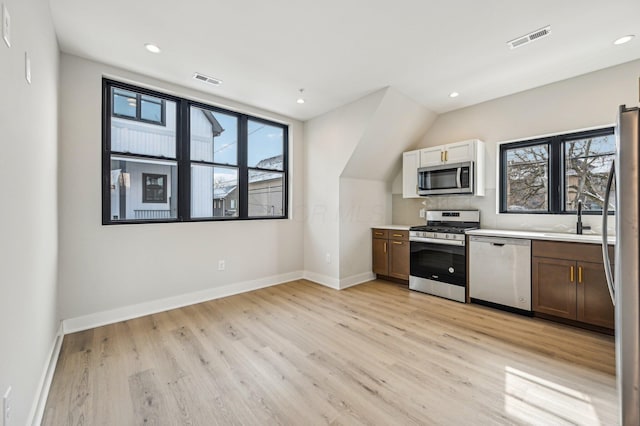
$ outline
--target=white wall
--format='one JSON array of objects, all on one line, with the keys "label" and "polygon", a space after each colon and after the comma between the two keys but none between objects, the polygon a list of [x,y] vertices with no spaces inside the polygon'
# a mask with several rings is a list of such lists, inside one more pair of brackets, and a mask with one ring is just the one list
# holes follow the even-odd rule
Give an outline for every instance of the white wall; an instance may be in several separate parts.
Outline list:
[{"label": "white wall", "polygon": [[[426,147],[475,138],[485,140],[487,164],[486,176],[487,190],[485,197],[431,197],[423,199],[403,199],[401,195],[393,195],[393,223],[414,224],[422,222],[417,213],[425,201],[427,209],[477,208],[481,210],[482,227],[486,228],[551,230],[561,232],[575,229],[575,217],[571,215],[522,215],[496,214],[496,156],[498,142],[532,137],[545,134],[560,133],[602,125],[614,124],[619,104],[638,105],[640,60],[624,64],[466,108],[440,115],[417,147]],[[595,232],[601,232],[601,216],[584,216],[584,222],[592,226]],[[610,220],[610,226],[612,233],[614,220]]]},{"label": "white wall", "polygon": [[305,232],[305,268],[308,278],[339,288],[372,278],[370,230],[372,226],[388,223],[391,219],[389,190],[386,183],[401,167],[400,154],[420,138],[435,118],[435,114],[396,90],[388,87],[309,121],[305,123],[306,156],[305,161],[305,205],[307,213]]},{"label": "white wall", "polygon": [[[57,189],[58,49],[47,0],[2,0],[10,12],[12,25],[11,49],[0,39],[0,98],[0,182],[4,183],[0,212],[0,395],[11,385],[13,402],[11,425],[23,425],[27,423],[45,366],[55,339],[58,323],[56,312],[57,238]],[[24,77],[26,50],[30,55],[32,66],[32,85],[28,84]]]},{"label": "white wall", "polygon": [[340,176],[350,157],[360,140],[383,97],[385,91],[381,90],[352,103],[305,122],[305,183],[304,200],[306,216],[304,239],[304,262],[305,270],[310,278],[322,281],[326,284],[338,285],[339,275],[339,212]]},{"label": "white wall", "polygon": [[[303,217],[296,207],[302,201],[303,163],[303,124],[297,121],[208,94],[187,89],[63,53],[61,57],[61,108],[62,114],[60,144],[60,256],[59,295],[61,316],[66,319],[211,289],[243,282],[301,272],[303,268]],[[153,88],[162,91],[290,124],[290,176],[294,216],[289,220],[270,220],[102,226],[101,221],[101,91],[103,75]],[[218,260],[226,260],[226,271],[217,271]]]},{"label": "white wall", "polygon": [[349,280],[361,277],[371,279],[372,269],[372,255],[371,228],[378,225],[388,223],[391,219],[391,199],[388,186],[384,181],[346,178],[342,177],[340,181],[340,220],[339,229],[340,251],[340,277],[342,281],[342,286],[349,285]]}]

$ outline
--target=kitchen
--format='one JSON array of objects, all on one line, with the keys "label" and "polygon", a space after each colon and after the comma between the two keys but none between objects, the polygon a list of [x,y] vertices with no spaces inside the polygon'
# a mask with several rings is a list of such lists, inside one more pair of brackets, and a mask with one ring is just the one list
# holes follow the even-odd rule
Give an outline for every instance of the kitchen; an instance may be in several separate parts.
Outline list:
[{"label": "kitchen", "polygon": [[[508,214],[500,199],[499,182],[506,169],[500,170],[501,149],[523,140],[536,140],[542,137],[533,134],[497,142],[486,151],[484,143],[464,135],[469,140],[458,143],[446,138],[447,145],[421,148],[403,153],[403,174],[395,179],[393,222],[396,226],[375,228],[372,232],[373,239],[385,237],[378,232],[388,229],[388,267],[394,281],[408,283],[409,288],[461,302],[473,302],[521,314],[538,317],[612,334],[614,326],[614,308],[605,276],[604,264],[612,263],[616,216],[607,215],[604,223],[602,213],[586,216],[581,214],[582,203],[569,215]],[[438,195],[438,190],[424,191],[422,196],[418,193],[427,181],[433,186],[446,181],[446,176],[425,176],[426,170],[432,175],[451,170],[450,188],[465,187],[468,162],[474,162],[485,175],[487,188],[480,188],[479,195],[454,195],[459,189],[447,190],[448,195]],[[463,254],[451,257],[441,265],[443,251],[451,252],[434,237],[440,236],[448,246],[459,236],[455,226],[468,227],[466,241],[467,271],[466,291],[459,285],[442,284],[439,276],[425,280],[431,273],[444,274],[449,270],[451,283],[455,283],[454,270],[465,263]],[[467,144],[472,155],[449,167],[444,166],[420,168],[423,154]],[[626,157],[637,158],[637,108],[634,120],[627,123],[625,134],[633,139],[622,138],[622,144],[632,151]],[[609,122],[592,122],[580,128],[557,133],[596,132],[616,125],[616,108],[612,108]],[[622,357],[637,355],[637,325],[631,324],[626,336],[627,348],[618,350]],[[637,379],[637,362],[627,359],[624,376],[631,379],[621,385],[631,396]],[[637,253],[637,224],[632,207],[626,230]],[[576,288],[568,299],[555,299],[554,292],[565,292],[563,285],[564,275]],[[637,262],[636,270],[628,275],[629,298],[637,300]],[[393,243],[406,248],[395,257],[408,256],[410,260],[406,266],[400,261],[393,265]],[[632,161],[622,173],[631,182],[637,181],[637,164]],[[609,236],[609,259],[603,261],[602,238],[603,228]],[[628,188],[624,182],[620,198],[637,193],[637,187]],[[376,246],[374,242],[374,269],[384,267],[376,257]],[[553,265],[558,257],[567,260],[561,269]],[[632,113],[620,106],[620,120]],[[638,405],[630,401],[625,401],[632,414]],[[431,251],[432,257],[417,255],[418,250]],[[474,114],[467,110],[461,120],[473,119]],[[485,151],[487,162],[476,154],[478,149]],[[436,230],[431,228],[444,225],[454,228]],[[454,126],[446,126],[444,132],[455,131]],[[636,309],[632,318],[637,316],[637,304],[626,309]],[[428,227],[414,225],[425,223],[425,213]],[[544,270],[550,260],[553,268]],[[439,235],[435,231],[453,233]],[[415,226],[400,226],[400,222]],[[444,156],[440,164],[447,164]],[[435,140],[427,135],[424,140]],[[519,249],[507,250],[518,245]]]},{"label": "kitchen", "polygon": [[[302,319],[287,330],[288,311],[271,317],[273,329],[283,330],[276,343],[298,330],[304,345],[309,334],[329,347],[346,350],[346,360],[367,353],[350,373],[369,388],[351,387],[342,370],[324,371],[317,367],[329,359],[305,345],[302,360],[323,379],[343,378],[331,388],[329,403],[363,401],[369,393],[390,397],[385,401],[373,399],[362,417],[372,423],[390,420],[404,407],[411,407],[406,423],[475,415],[465,409],[478,401],[495,404],[487,422],[524,422],[518,390],[533,377],[519,361],[522,352],[515,348],[508,359],[500,353],[506,346],[493,344],[502,337],[539,354],[552,345],[563,360],[588,363],[593,372],[575,373],[576,381],[607,382],[606,392],[597,389],[581,400],[589,419],[613,419],[609,402],[612,372],[604,380],[595,364],[610,355],[612,336],[514,314],[512,334],[500,329],[504,312],[430,296],[372,280],[371,227],[383,224],[423,225],[419,211],[479,210],[481,228],[560,234],[576,229],[575,215],[498,214],[497,171],[499,143],[613,125],[618,105],[638,105],[639,39],[617,47],[611,42],[624,34],[637,33],[637,2],[624,1],[626,14],[595,1],[517,3],[466,1],[462,4],[334,2],[299,4],[199,2],[197,8],[180,8],[180,22],[175,22],[176,4],[162,0],[144,7],[120,0],[103,5],[75,0],[4,0],[2,14],[6,33],[0,43],[0,88],[10,101],[2,104],[0,134],[4,149],[2,181],[23,183],[9,186],[3,213],[2,281],[0,393],[12,402],[13,425],[41,416],[58,344],[74,332],[90,337],[92,328],[180,306],[238,294],[237,298],[214,305],[222,311],[239,303],[255,304],[263,295],[278,294],[278,304],[302,292],[314,297],[309,310],[319,314],[314,318],[297,305],[291,310]],[[106,78],[287,125],[289,130],[289,210],[285,219],[101,226],[102,80]],[[402,198],[402,153],[477,139],[485,143],[485,195]],[[485,351],[463,366],[459,360],[469,355],[443,324],[445,318],[472,341],[487,331],[459,319],[468,311],[489,321],[494,339],[483,343]],[[469,372],[486,361],[493,364],[490,374],[473,376],[493,386],[490,394],[462,379],[456,382],[463,397],[451,403],[448,375],[460,368]],[[97,382],[89,380],[94,408],[121,414],[119,397],[132,404],[127,387],[105,405]],[[553,32],[536,42],[512,50],[505,42],[549,23]],[[388,382],[364,377],[372,372],[399,380],[407,398],[389,394]],[[435,392],[423,388],[424,376],[411,374],[427,364],[437,374]],[[198,71],[221,78],[225,84],[209,87],[191,77]],[[348,423],[349,406],[328,407],[329,418]],[[388,366],[395,345],[407,344],[395,372]],[[545,336],[562,337],[565,333],[581,336],[580,345],[545,340]],[[245,317],[246,337],[270,331]],[[601,234],[599,216],[584,215],[584,225]],[[369,330],[358,320],[379,316],[383,327]],[[449,365],[444,358],[448,344],[461,349]],[[311,399],[302,398],[290,412],[301,414]],[[534,360],[539,378],[546,378],[543,359]],[[81,342],[67,347],[91,358],[84,346]],[[289,392],[283,406],[305,392]],[[156,54],[144,47],[152,41],[160,45]],[[572,393],[550,386],[570,402]],[[234,329],[216,339],[240,337]],[[146,375],[141,374],[132,383],[138,390]],[[267,400],[287,386],[280,381]],[[563,372],[558,362],[546,374]],[[238,407],[254,401],[241,398]],[[73,393],[57,392],[62,399]],[[537,381],[538,390],[549,383]]]}]

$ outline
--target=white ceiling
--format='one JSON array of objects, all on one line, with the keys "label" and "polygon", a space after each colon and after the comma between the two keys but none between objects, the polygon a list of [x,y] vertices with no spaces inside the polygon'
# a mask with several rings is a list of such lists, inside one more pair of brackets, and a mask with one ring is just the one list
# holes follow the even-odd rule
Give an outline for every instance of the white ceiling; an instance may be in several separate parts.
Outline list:
[{"label": "white ceiling", "polygon": [[[534,1],[496,0],[192,0],[179,2],[174,0],[50,0],[60,46],[63,51],[239,101],[303,120],[314,117],[386,86],[391,86],[435,112],[444,112],[640,58],[640,0],[540,0]],[[551,36],[514,50],[509,49],[505,42],[547,25],[553,26]],[[223,86],[213,88],[191,78],[196,71],[224,80]],[[625,34],[637,34],[636,39],[624,45],[614,46],[612,41]],[[155,55],[146,51],[142,45],[149,42],[159,45],[163,53]],[[299,88],[305,88],[305,105],[296,103]],[[455,100],[447,97],[453,90],[461,93]]]}]

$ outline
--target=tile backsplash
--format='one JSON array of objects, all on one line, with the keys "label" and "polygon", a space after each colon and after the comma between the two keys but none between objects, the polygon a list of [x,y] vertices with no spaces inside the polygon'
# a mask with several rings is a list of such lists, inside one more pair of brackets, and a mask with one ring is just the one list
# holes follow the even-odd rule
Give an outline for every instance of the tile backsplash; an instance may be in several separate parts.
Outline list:
[{"label": "tile backsplash", "polygon": [[[413,225],[423,224],[425,219],[420,218],[419,212],[422,207],[428,210],[471,209],[480,209],[481,227],[488,229],[500,229],[557,232],[575,232],[576,226],[576,215],[513,214],[496,214],[496,188],[487,188],[485,197],[457,196],[436,196],[408,199],[404,199],[401,194],[393,194],[392,199],[392,224]],[[591,233],[602,234],[602,215],[583,215],[583,225],[591,226],[591,230],[585,231],[585,234]],[[609,216],[608,225],[608,233],[612,235],[615,233],[615,216]]]}]

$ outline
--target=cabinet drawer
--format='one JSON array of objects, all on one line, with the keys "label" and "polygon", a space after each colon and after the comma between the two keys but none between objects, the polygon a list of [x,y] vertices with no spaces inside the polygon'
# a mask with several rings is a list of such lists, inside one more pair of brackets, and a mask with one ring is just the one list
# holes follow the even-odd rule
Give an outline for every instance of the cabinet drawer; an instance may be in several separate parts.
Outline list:
[{"label": "cabinet drawer", "polygon": [[384,239],[388,239],[388,230],[384,229],[373,229],[372,232],[372,237],[375,238]]},{"label": "cabinet drawer", "polygon": [[409,231],[388,230],[388,235],[389,239],[393,240],[397,240],[408,241],[409,237]]},{"label": "cabinet drawer", "polygon": [[[602,263],[602,250],[601,245],[597,244],[582,243],[562,242],[534,240],[532,243],[532,256],[537,257],[552,258],[591,262],[598,262]],[[609,251],[610,259],[613,260],[613,246],[609,246]]]}]

